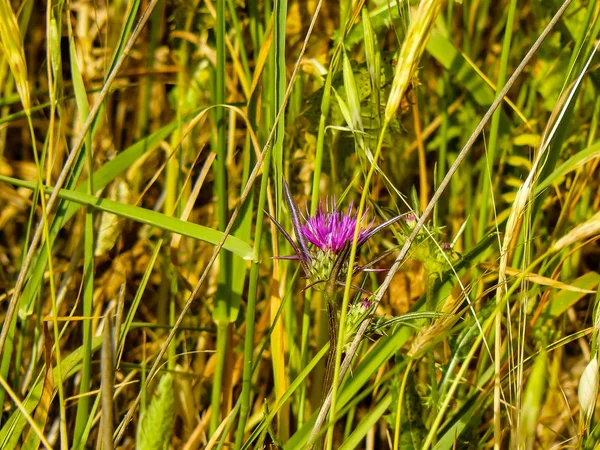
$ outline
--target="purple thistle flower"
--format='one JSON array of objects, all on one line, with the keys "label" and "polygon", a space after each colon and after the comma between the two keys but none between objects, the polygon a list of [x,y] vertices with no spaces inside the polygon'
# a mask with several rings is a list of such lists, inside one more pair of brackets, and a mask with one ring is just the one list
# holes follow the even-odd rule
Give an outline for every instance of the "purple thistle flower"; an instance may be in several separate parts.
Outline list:
[{"label": "purple thistle flower", "polygon": [[[366,212],[359,220],[351,203],[346,212],[338,210],[334,201],[327,205],[325,211],[321,203],[316,215],[305,218],[299,211],[297,206],[294,202],[287,182],[283,179],[283,191],[285,200],[289,209],[296,240],[271,216],[265,212],[290,244],[295,254],[286,256],[277,256],[278,259],[296,260],[300,261],[306,276],[311,281],[309,288],[327,282],[331,287],[343,285],[342,279],[350,266],[354,274],[364,271],[377,271],[369,267],[381,259],[381,257],[364,266],[357,266],[355,261],[349,261],[350,251],[356,226],[360,227],[357,245],[358,250],[373,236],[383,229],[398,221],[402,216],[397,216],[373,228],[374,220],[366,224]],[[315,251],[311,251],[308,246],[309,242],[316,247]],[[353,288],[362,291],[362,289],[353,286]]]},{"label": "purple thistle flower", "polygon": [[321,204],[316,214],[305,219],[305,224],[299,227],[300,232],[307,240],[320,249],[324,251],[329,251],[337,254],[342,250],[347,243],[352,243],[357,222],[359,222],[360,232],[359,230],[358,242],[361,242],[372,226],[373,222],[365,225],[366,217],[366,212],[359,221],[353,210],[353,206],[351,203],[346,213],[337,209],[333,199],[330,206],[328,201],[325,210]]}]

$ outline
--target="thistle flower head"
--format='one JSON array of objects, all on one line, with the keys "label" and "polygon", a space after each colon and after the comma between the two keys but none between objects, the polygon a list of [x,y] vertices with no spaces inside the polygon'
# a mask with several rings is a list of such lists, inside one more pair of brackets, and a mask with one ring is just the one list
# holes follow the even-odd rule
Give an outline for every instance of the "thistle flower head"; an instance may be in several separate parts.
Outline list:
[{"label": "thistle flower head", "polygon": [[[374,271],[370,267],[372,263],[362,266],[358,266],[355,261],[350,261],[350,248],[352,244],[356,227],[360,227],[356,249],[360,249],[365,242],[378,232],[399,220],[403,216],[397,216],[373,228],[374,221],[367,223],[366,213],[360,218],[351,204],[346,211],[338,210],[334,201],[326,202],[325,209],[321,203],[316,215],[303,217],[293,200],[287,184],[284,179],[283,186],[284,195],[290,214],[296,240],[272,217],[266,213],[290,244],[295,253],[294,255],[279,257],[281,259],[299,260],[306,276],[310,281],[310,285],[323,290],[325,282],[329,290],[336,286],[343,286],[345,277],[349,269],[355,274],[365,270]],[[314,248],[308,248],[310,243]]]},{"label": "thistle flower head", "polygon": [[333,199],[330,203],[326,202],[325,210],[321,204],[315,215],[306,217],[304,225],[300,225],[300,231],[308,241],[322,251],[329,252],[338,253],[345,247],[346,243],[352,243],[357,223],[360,227],[358,241],[359,243],[366,236],[373,223],[366,223],[366,213],[359,219],[353,208],[351,203],[346,212],[338,210]]}]

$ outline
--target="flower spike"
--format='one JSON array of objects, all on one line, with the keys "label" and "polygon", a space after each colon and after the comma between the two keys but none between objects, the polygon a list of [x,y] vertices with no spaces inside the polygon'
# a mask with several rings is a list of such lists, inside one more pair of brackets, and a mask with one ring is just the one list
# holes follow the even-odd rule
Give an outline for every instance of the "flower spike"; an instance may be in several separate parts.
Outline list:
[{"label": "flower spike", "polygon": [[263,211],[266,215],[274,224],[283,235],[290,245],[296,254],[291,256],[296,256],[296,258],[284,257],[278,257],[275,259],[298,259],[301,263],[304,271],[307,273],[309,272],[309,264],[310,259],[306,260],[304,254],[300,250],[294,241],[277,220],[273,217],[265,210]]},{"label": "flower spike", "polygon": [[372,229],[367,233],[360,238],[356,248],[359,248],[367,241],[376,234],[394,223],[400,220],[405,215],[399,215],[392,218]]},{"label": "flower spike", "polygon": [[291,216],[292,223],[298,240],[298,245],[301,253],[308,262],[312,259],[306,241],[305,237],[301,231],[301,227],[299,219],[299,213],[291,195],[288,184],[284,178],[283,181],[283,188],[284,194]]},{"label": "flower spike", "polygon": [[292,247],[294,251],[298,254],[300,254],[300,251],[298,247],[294,241],[291,237],[276,219],[269,214],[266,210],[263,210],[264,214],[271,220]]}]

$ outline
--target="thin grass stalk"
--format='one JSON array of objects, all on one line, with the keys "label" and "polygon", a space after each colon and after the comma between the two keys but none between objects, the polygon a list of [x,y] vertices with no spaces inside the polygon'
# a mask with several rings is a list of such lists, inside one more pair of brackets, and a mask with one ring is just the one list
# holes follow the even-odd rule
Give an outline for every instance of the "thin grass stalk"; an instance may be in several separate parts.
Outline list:
[{"label": "thin grass stalk", "polygon": [[161,2],[159,8],[155,9],[150,18],[150,28],[148,36],[147,52],[146,57],[146,69],[149,73],[143,79],[140,88],[140,98],[141,106],[138,117],[138,122],[137,137],[148,135],[148,120],[152,98],[152,87],[154,83],[154,76],[151,74],[153,70],[156,51],[158,43],[160,28],[165,20],[164,16],[165,2]]},{"label": "thin grass stalk", "polygon": [[[256,312],[256,302],[258,294],[259,274],[260,265],[256,262],[260,260],[260,252],[264,222],[264,213],[271,160],[271,153],[269,149],[265,157],[256,213],[256,223],[254,235],[254,246],[253,261],[250,268],[248,294],[246,313],[246,323],[242,380],[242,389],[239,400],[239,419],[236,431],[234,449],[239,450],[243,442],[247,420],[250,409],[254,355],[254,343]],[[260,19],[255,1],[249,1],[248,6],[251,38],[253,43],[254,57],[258,58],[262,33],[260,29]],[[256,103],[248,98],[248,111],[249,121],[252,127],[256,128]],[[248,138],[248,154],[247,169],[251,167],[252,144]],[[244,178],[244,185],[248,182],[249,176]],[[248,81],[252,78],[248,71]],[[243,41],[239,44],[243,47]],[[246,50],[242,49],[243,54]]]},{"label": "thin grass stalk", "polygon": [[[418,220],[402,248],[375,296],[374,303],[378,304],[389,286],[393,277],[408,254],[410,248],[416,237],[430,216],[436,204],[447,187],[458,168],[464,160],[494,112],[502,102],[505,96],[543,42],[560,19],[573,0],[565,0],[513,73],[500,93],[496,98],[467,141],[431,199],[427,207]],[[340,377],[335,380],[339,382],[344,377],[371,322],[373,315],[371,314],[360,326],[358,331],[350,346],[340,370]],[[332,391],[322,406],[317,420],[311,434],[311,439],[317,435],[326,418],[332,403]],[[445,411],[438,412],[438,417]]]},{"label": "thin grass stalk", "polygon": [[[244,188],[239,201],[233,211],[220,241],[215,247],[207,264],[198,281],[191,292],[167,338],[157,355],[149,374],[150,378],[156,374],[160,366],[160,362],[166,351],[166,347],[173,338],[199,292],[220,252],[224,245],[225,241],[235,222],[251,190],[271,146],[275,131],[273,127],[270,133]],[[304,55],[317,18],[324,0],[319,0],[317,4],[301,49],[292,73],[288,87],[286,91],[282,106],[278,111],[275,123],[283,115],[285,106],[291,94],[293,82],[299,73],[300,63]],[[140,395],[138,395],[133,402],[115,433],[115,440],[118,441],[122,438],[126,428],[133,418],[136,409],[140,402]],[[252,140],[255,148],[259,148],[255,137],[252,132]]]},{"label": "thin grass stalk", "polygon": [[[30,328],[29,319],[20,317],[22,331],[18,336],[17,351],[14,360],[16,369],[13,379],[13,389],[17,392],[20,381],[20,369],[22,362],[24,343],[25,338],[30,334],[26,331]],[[9,333],[10,334],[8,347],[6,351],[2,352],[2,360],[0,364],[0,376],[7,380],[12,360],[12,352],[14,336],[17,318],[15,317]],[[22,5],[19,23],[20,38],[23,40],[32,11],[33,1],[27,1]],[[35,208],[31,208],[27,223],[24,241],[22,247],[22,258],[21,267],[24,263],[29,245],[29,241],[33,224],[35,217]],[[14,77],[7,79],[4,88],[5,93],[4,98],[6,102],[9,96],[13,91],[15,81]],[[0,130],[0,158],[2,158],[3,151],[6,144],[6,136],[7,128]],[[31,324],[31,327],[34,331],[34,337],[33,342],[37,342],[40,334],[38,331],[41,327],[36,327],[36,324]],[[44,144],[42,152],[42,166],[47,152],[48,138],[47,134]],[[32,199],[32,204],[35,205],[39,202],[39,190],[35,189]],[[34,344],[32,347],[32,352],[31,361],[37,361],[37,355],[38,347]],[[4,405],[4,398],[5,392],[0,389],[0,405]],[[9,108],[2,108],[2,117],[6,116],[9,112]],[[0,426],[2,423],[2,416],[0,413]],[[3,59],[2,63],[6,64],[6,59]],[[41,302],[38,302],[38,307],[41,307]],[[32,366],[32,371],[36,370]]]},{"label": "thin grass stalk", "polygon": [[[57,363],[56,367],[57,375],[55,382],[58,386],[59,400],[59,409],[60,413],[59,424],[61,448],[64,450],[68,450],[68,440],[64,389],[63,382],[62,365],[58,319],[59,312],[58,310],[56,292],[54,281],[54,273],[52,259],[52,251],[50,244],[48,225],[47,205],[45,199],[45,195],[41,194],[39,198],[42,212],[43,230],[45,244],[48,260],[49,283],[51,303],[53,331],[54,335],[54,347]],[[33,152],[37,170],[37,181],[38,189],[43,192],[41,169],[35,146],[35,137],[32,120],[29,114],[28,119],[30,131],[32,138]]]},{"label": "thin grass stalk", "polygon": [[[231,297],[230,283],[231,271],[231,259],[228,252],[221,252],[219,259],[219,284],[213,317],[217,326],[216,363],[213,381],[211,400],[212,410],[209,431],[211,435],[215,432],[220,422],[220,408],[223,383],[224,366],[226,357],[229,320],[229,308]],[[221,107],[217,107],[214,114],[217,131],[217,138],[216,147],[217,159],[215,169],[215,194],[217,198],[218,229],[222,232],[226,228],[228,217],[228,203],[226,157],[226,133],[225,110]],[[215,77],[215,104],[220,105],[225,105],[226,55],[225,36],[226,32],[225,13],[225,0],[216,0],[216,45],[217,61]]]},{"label": "thin grass stalk", "polygon": [[[90,318],[82,322],[83,334],[83,355],[81,377],[79,393],[82,397],[78,403],[73,440],[74,447],[78,448],[86,443],[82,441],[87,421],[89,420],[89,406],[90,398],[87,394],[90,388],[92,351],[92,321],[94,293],[94,221],[93,208],[87,206],[85,216],[84,249],[83,296],[83,316]],[[77,104],[79,111],[79,120],[82,124],[89,113],[89,107],[87,97],[75,51],[72,31],[70,21],[68,27],[71,46],[70,47],[71,69]],[[88,195],[94,195],[93,170],[93,155],[91,134],[89,132],[85,139],[84,147],[88,177],[87,190]]]},{"label": "thin grass stalk", "polygon": [[[82,395],[78,402],[76,423],[74,433],[74,446],[77,447],[86,443],[81,441],[86,423],[89,417],[89,403],[90,397],[86,395],[89,390],[91,377],[91,357],[92,323],[94,288],[94,247],[93,208],[87,207],[85,218],[84,259],[83,307],[83,316],[90,318],[83,321],[83,343],[84,355],[82,363],[82,369],[80,385],[80,395]],[[88,191],[90,191],[92,184],[91,175]],[[87,193],[93,194],[93,191]]]},{"label": "thin grass stalk", "polygon": [[402,381],[400,391],[398,398],[398,403],[396,409],[396,421],[394,431],[393,450],[398,450],[400,442],[401,434],[401,425],[402,407],[404,399],[404,394],[406,387],[406,385],[410,372],[412,369],[413,360],[411,359],[408,363]]},{"label": "thin grass stalk", "polygon": [[[532,413],[540,408],[540,399],[538,395],[531,397],[532,393],[545,389],[544,383],[546,363],[542,364],[543,368],[531,372],[526,386],[524,381],[525,359],[528,325],[528,293],[530,289],[527,277],[521,283],[522,289],[518,299],[517,338],[513,338],[510,311],[507,307],[507,342],[509,351],[508,366],[508,372],[509,398],[510,404],[516,406],[516,410],[513,414],[511,422],[517,424],[516,437],[511,433],[511,439],[515,442],[524,442],[528,440],[531,446],[531,435],[535,433],[530,427],[534,429],[539,415]],[[521,264],[524,268],[529,265],[532,253],[531,243],[532,217],[532,207],[527,207],[524,212],[524,217],[521,233],[525,239],[519,244],[523,246],[523,255],[521,259]],[[533,377],[539,377],[543,372],[544,376],[537,381]],[[542,339],[542,348],[545,346],[545,335]],[[524,431],[527,439],[522,439]],[[516,353],[513,349],[516,340]],[[534,415],[533,426],[531,420]],[[534,363],[534,367],[540,365]]]},{"label": "thin grass stalk", "polygon": [[[589,42],[586,49],[589,53],[585,53],[578,51],[574,51],[575,55],[571,55],[574,62],[569,67],[568,72],[562,87],[559,103],[564,101],[568,103],[568,108],[560,110],[560,117],[552,115],[551,119],[557,119],[550,122],[544,133],[543,140],[550,141],[546,134],[552,124],[552,146],[549,147],[538,179],[542,181],[549,177],[555,169],[561,153],[563,146],[568,138],[568,132],[571,127],[574,120],[576,101],[569,101],[573,97],[578,97],[582,90],[582,85],[578,82],[578,78],[582,76],[581,72],[587,69],[583,68],[588,64],[589,57],[595,53],[595,42],[597,42],[597,33],[596,36],[590,36]],[[543,220],[543,216],[539,213],[542,205],[548,195],[548,189],[535,196],[534,205],[534,216],[539,221]],[[588,33],[587,30],[582,29],[581,33],[587,37]],[[596,27],[592,30],[596,33],[600,32],[600,28]],[[555,230],[556,233],[562,230]]]},{"label": "thin grass stalk", "polygon": [[[123,53],[118,59],[113,69],[108,76],[79,134],[76,139],[74,144],[55,184],[55,188],[47,201],[47,211],[51,212],[59,198],[59,193],[66,182],[83,146],[86,135],[91,128],[100,109],[120,68],[130,51],[158,0],[150,0],[150,1],[131,37],[124,48]],[[0,353],[3,353],[11,322],[21,299],[21,293],[38,245],[44,233],[45,219],[38,223],[18,278],[6,312],[4,324],[0,333]]]},{"label": "thin grass stalk", "polygon": [[223,384],[223,377],[225,369],[226,356],[227,352],[227,341],[229,324],[226,322],[216,323],[217,329],[217,335],[215,351],[215,369],[213,377],[213,384],[211,398],[211,416],[209,433],[211,435],[215,433],[220,422],[222,393],[221,389]]},{"label": "thin grass stalk", "polygon": [[[502,109],[497,109],[492,116],[490,126],[489,139],[487,143],[486,163],[480,176],[481,191],[482,193],[479,215],[479,219],[477,223],[477,242],[480,242],[487,230],[487,226],[489,217],[489,205],[487,193],[490,192],[490,197],[494,202],[494,193],[491,184],[491,179],[496,159],[496,150],[498,146],[499,130],[500,118],[502,113]],[[500,59],[500,63],[496,85],[496,94],[498,94],[505,82],[507,73],[508,59],[510,55],[512,36],[517,0],[510,0],[508,10]]]},{"label": "thin grass stalk", "polygon": [[[21,323],[21,331],[18,335],[18,339],[16,352],[15,357],[15,367],[19,369],[13,375],[12,385],[14,390],[18,390],[20,381],[20,369],[22,365],[23,356],[24,344],[25,337],[29,336],[31,331],[33,331],[33,326],[31,326],[28,320],[23,319],[19,318]],[[37,345],[34,346],[37,352]],[[35,357],[36,354],[32,352]],[[5,378],[4,374],[1,375]]]},{"label": "thin grass stalk", "polygon": [[[246,84],[250,87],[252,79],[248,58],[245,47],[244,37],[241,31],[240,23],[236,13],[236,6],[233,0],[227,0],[227,3],[229,11],[229,16],[230,18],[237,37],[239,50],[240,58],[246,79]],[[249,101],[251,99],[246,99]]]},{"label": "thin grass stalk", "polygon": [[258,0],[250,0],[247,2],[248,10],[249,30],[251,38],[253,45],[255,60],[258,55],[263,34],[262,18],[258,8]]},{"label": "thin grass stalk", "polygon": [[417,142],[418,154],[419,176],[419,209],[424,210],[427,206],[429,194],[429,184],[427,175],[426,150],[423,141],[420,122],[418,106],[418,98],[417,98],[412,108],[415,133],[415,138]]},{"label": "thin grass stalk", "polygon": [[[399,59],[390,94],[386,106],[383,124],[380,131],[376,150],[366,178],[357,213],[357,217],[362,217],[365,211],[366,201],[372,176],[378,163],[383,145],[384,137],[390,122],[394,117],[407,90],[416,70],[429,35],[431,27],[441,7],[441,0],[422,0],[407,33],[406,39],[400,51]],[[345,330],[347,313],[349,302],[352,271],[349,270],[346,279],[340,317],[339,336],[336,348],[336,357],[332,390],[330,420],[327,435],[327,450],[333,450],[333,435],[335,420],[335,413],[341,362],[342,349],[345,343]],[[357,220],[349,260],[355,262],[360,225]]]},{"label": "thin grass stalk", "polygon": [[236,433],[235,450],[240,450],[243,441],[245,428],[247,421],[248,412],[250,411],[250,396],[252,385],[252,375],[254,356],[254,343],[256,308],[256,303],[258,292],[260,249],[262,238],[264,219],[264,208],[266,201],[268,183],[271,161],[271,148],[269,148],[265,157],[258,202],[257,206],[256,225],[254,237],[254,249],[253,262],[251,266],[246,315],[246,329],[244,347],[244,363],[243,367],[240,417]]},{"label": "thin grass stalk", "polygon": [[[280,110],[284,102],[286,88],[293,88],[294,79],[287,83],[286,62],[285,58],[286,40],[287,0],[274,0],[273,5],[274,24],[273,33],[272,76],[271,80],[273,84],[273,103],[275,111]],[[274,175],[275,199],[283,199],[284,153],[285,123],[285,114],[272,126],[276,127],[273,143],[272,161],[275,169]],[[285,355],[286,349],[283,345],[283,339],[273,334],[271,343],[273,350],[273,363],[279,367],[274,367],[275,395],[277,399],[281,398],[287,388],[289,381],[286,375],[287,371],[285,367],[280,366],[286,363]],[[285,442],[289,437],[290,405],[285,403],[277,416],[278,437]],[[285,285],[287,264],[283,261],[275,261],[274,265],[279,267],[279,278],[277,284],[272,284],[272,288],[277,286],[278,290]],[[283,201],[278,201],[275,208],[278,217],[282,217]],[[283,323],[278,321],[272,324],[283,332]],[[274,296],[272,291],[271,299],[276,301],[280,297],[280,293]],[[289,309],[284,316],[285,321],[291,318]],[[286,244],[276,246],[282,249],[286,249]],[[275,239],[280,239],[279,234],[275,234]]]},{"label": "thin grass stalk", "polygon": [[[321,389],[321,403],[325,400],[329,391],[332,386],[335,374],[336,352],[335,350],[339,337],[340,318],[338,318],[338,311],[339,307],[337,297],[337,286],[332,286],[333,289],[327,289],[323,296],[326,303],[328,322],[329,341],[330,347],[325,365],[325,372]],[[316,448],[322,448],[326,437],[324,434],[316,443]]]},{"label": "thin grass stalk", "polygon": [[325,143],[325,132],[326,122],[329,115],[331,99],[331,91],[333,75],[339,64],[341,52],[339,45],[334,52],[328,73],[325,82],[321,104],[321,113],[317,135],[317,141],[316,146],[312,189],[311,200],[311,205],[310,214],[314,215],[318,206],[320,195],[320,183]]},{"label": "thin grass stalk", "polygon": [[[437,379],[435,363],[435,352],[433,348],[427,352],[429,377],[432,411],[435,412],[439,401],[439,389]],[[427,277],[426,304],[426,310],[430,312],[435,312],[436,308],[435,297],[435,290],[439,277],[439,273],[429,273]],[[431,319],[430,324],[434,322]]]},{"label": "thin grass stalk", "polygon": [[[345,340],[345,330],[347,313],[350,295],[350,289],[353,272],[352,270],[348,270],[344,291],[339,322],[339,333],[336,345],[335,356],[335,362],[333,378],[330,416],[330,420],[327,435],[327,450],[333,449],[333,435],[335,420],[336,404],[340,374],[341,356]],[[358,208],[356,217],[362,217],[364,213],[369,185],[382,149],[384,137],[389,121],[386,114],[386,119],[383,124],[372,163],[364,183],[364,188]],[[356,257],[358,240],[360,229],[360,221],[357,221],[354,234],[353,241],[348,261],[355,261]]]},{"label": "thin grass stalk", "polygon": [[[442,119],[440,131],[441,138],[441,143],[439,151],[437,166],[437,171],[436,188],[440,185],[446,172],[447,161],[448,135],[448,129],[450,112],[449,112],[451,92],[451,85],[449,76],[447,71],[444,71],[443,76],[443,95],[441,99],[441,107]],[[451,32],[452,28],[453,6],[455,2],[449,1],[447,3],[446,22],[446,26],[449,32]]]},{"label": "thin grass stalk", "polygon": [[[439,409],[435,419],[432,424],[424,444],[423,443],[422,450],[428,450],[434,441],[441,423],[459,385],[464,379],[464,375],[471,361],[480,345],[484,342],[484,338],[495,323],[496,317],[506,306],[509,299],[521,285],[521,283],[538,265],[542,264],[553,251],[550,249],[533,262],[527,269],[522,271],[515,281],[505,292],[500,302],[496,304],[495,309],[487,320],[482,326],[483,331],[478,334],[471,348],[458,372],[454,375],[452,383],[448,389]],[[553,24],[551,20],[548,30],[552,28]]]},{"label": "thin grass stalk", "polygon": [[[572,52],[569,67],[575,67],[577,57],[583,54],[589,54],[592,50],[591,46],[594,41],[593,36],[597,36],[600,31],[600,20],[598,12],[598,5],[595,9],[590,3],[588,10],[587,15],[581,29],[581,33],[577,36],[574,47],[575,50]],[[563,232],[564,227],[572,213],[572,208],[568,206],[576,201],[571,202],[571,194],[578,183],[574,183],[565,206],[562,210],[553,232],[553,236],[558,236]],[[591,146],[594,141],[596,136],[598,103],[596,106],[590,123],[587,147]],[[588,44],[584,50],[585,39],[587,38]],[[585,170],[581,168],[579,172],[581,173]]]},{"label": "thin grass stalk", "polygon": [[[166,215],[180,217],[184,202],[181,202],[184,176],[183,172],[185,147],[187,143],[178,126],[171,135],[170,140],[172,151],[169,155],[166,165],[165,194],[164,210]],[[163,255],[164,264],[162,265],[163,277],[162,284],[158,298],[157,318],[158,322],[172,326],[175,320],[175,313],[179,289],[179,284],[176,271],[171,262],[169,251],[165,247]],[[177,99],[176,114],[179,121],[188,113],[186,102],[190,82],[187,73],[190,57],[190,47],[187,39],[182,39],[177,52],[178,63],[182,68],[177,75]],[[189,32],[193,25],[196,17],[194,13],[198,4],[199,0],[193,0],[190,5],[191,14],[187,14],[183,27],[183,32]],[[168,370],[174,370],[176,363],[176,343],[172,342],[168,347],[167,366]]]}]

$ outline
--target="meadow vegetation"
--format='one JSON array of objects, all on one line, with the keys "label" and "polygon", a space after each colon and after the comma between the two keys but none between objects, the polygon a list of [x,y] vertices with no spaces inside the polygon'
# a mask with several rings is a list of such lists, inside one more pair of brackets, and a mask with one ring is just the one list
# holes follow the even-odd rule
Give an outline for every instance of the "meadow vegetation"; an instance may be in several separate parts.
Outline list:
[{"label": "meadow vegetation", "polygon": [[595,448],[600,436],[598,349],[600,329],[600,200],[599,73],[600,3],[593,0],[339,0],[205,0],[95,0],[0,0],[0,448],[261,449],[363,449]]}]

